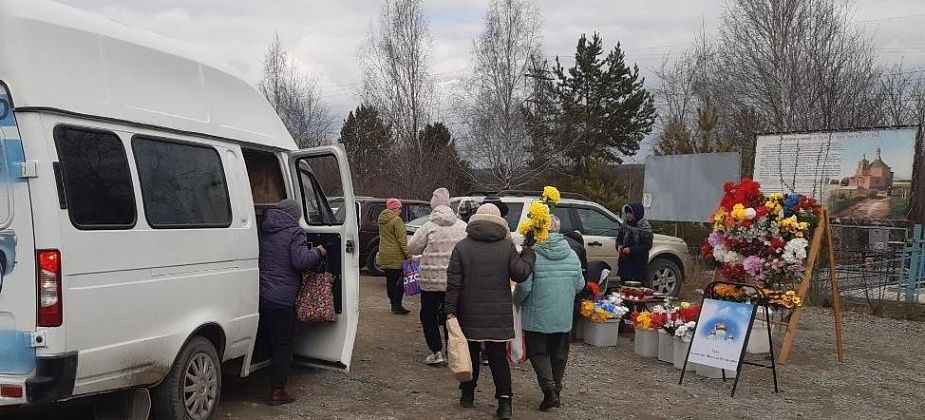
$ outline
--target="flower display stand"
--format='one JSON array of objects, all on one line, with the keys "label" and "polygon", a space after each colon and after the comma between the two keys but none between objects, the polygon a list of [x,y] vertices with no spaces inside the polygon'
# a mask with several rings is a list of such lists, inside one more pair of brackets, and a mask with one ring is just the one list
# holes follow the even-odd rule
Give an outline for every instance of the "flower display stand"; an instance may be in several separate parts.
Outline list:
[{"label": "flower display stand", "polygon": [[[695,370],[698,375],[708,378],[715,379],[723,379],[723,370],[718,368],[708,366],[699,364],[696,364]],[[725,375],[726,379],[730,379],[735,378],[737,372],[729,370],[725,370]]]},{"label": "flower display stand", "polygon": [[595,347],[612,347],[617,346],[619,334],[619,320],[615,319],[604,322],[592,322],[588,321],[585,325],[584,329],[583,339],[585,343]]},{"label": "flower display stand", "polygon": [[658,334],[657,330],[653,329],[635,328],[634,346],[634,350],[636,354],[646,357],[658,357]]},{"label": "flower display stand", "polygon": [[[674,336],[673,354],[674,358],[673,362],[676,369],[683,369],[685,360],[690,346],[690,341],[675,337]],[[687,363],[687,371],[691,372],[695,370],[695,363]]]},{"label": "flower display stand", "polygon": [[752,325],[746,352],[750,354],[760,354],[769,353],[771,344],[768,337],[766,321],[755,319]]},{"label": "flower display stand", "polygon": [[674,363],[674,350],[675,338],[673,334],[669,334],[667,331],[660,329],[658,332],[658,360],[667,363]]}]

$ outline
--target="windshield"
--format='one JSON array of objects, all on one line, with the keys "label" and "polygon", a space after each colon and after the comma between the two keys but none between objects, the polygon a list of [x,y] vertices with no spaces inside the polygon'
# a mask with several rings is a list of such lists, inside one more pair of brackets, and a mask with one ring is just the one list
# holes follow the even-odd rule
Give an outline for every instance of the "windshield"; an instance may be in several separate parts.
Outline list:
[{"label": "windshield", "polygon": [[419,227],[426,223],[428,220],[429,222],[430,215],[424,215],[426,216],[421,216],[408,222],[407,225],[410,226],[415,227]]}]

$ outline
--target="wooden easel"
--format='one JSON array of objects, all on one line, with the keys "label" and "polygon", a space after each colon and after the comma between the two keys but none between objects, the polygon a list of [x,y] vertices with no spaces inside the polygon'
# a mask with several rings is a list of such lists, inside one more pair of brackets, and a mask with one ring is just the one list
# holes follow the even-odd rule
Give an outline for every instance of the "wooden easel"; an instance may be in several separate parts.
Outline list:
[{"label": "wooden easel", "polygon": [[[814,270],[825,238],[830,271],[829,279],[832,296],[835,326],[836,352],[838,362],[844,362],[843,338],[842,333],[842,322],[840,310],[840,296],[836,273],[836,269],[832,233],[827,209],[823,206],[819,222],[814,232],[811,243],[804,273],[797,291],[799,297],[805,301],[810,288]],[[787,362],[791,348],[795,339],[802,308],[796,306],[788,323],[780,323],[787,326],[787,331],[779,355],[778,363],[783,364]]]}]

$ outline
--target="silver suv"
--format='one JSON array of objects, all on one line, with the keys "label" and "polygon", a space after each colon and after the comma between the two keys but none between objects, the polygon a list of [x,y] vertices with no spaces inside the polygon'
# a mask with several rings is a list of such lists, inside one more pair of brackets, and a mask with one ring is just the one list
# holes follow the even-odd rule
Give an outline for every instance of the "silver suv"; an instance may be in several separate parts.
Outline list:
[{"label": "silver suv", "polygon": [[[578,231],[583,235],[588,262],[603,261],[613,268],[617,267],[618,259],[616,239],[623,221],[619,217],[601,205],[574,194],[563,193],[561,201],[553,213],[561,219],[561,232]],[[691,260],[687,244],[681,238],[657,234],[653,238],[653,246],[649,255],[649,269],[650,285],[656,292],[675,295],[679,292]],[[487,193],[474,193],[468,196],[456,197],[451,200],[451,207],[455,210],[461,201],[468,200],[482,202],[487,196],[498,197],[510,209],[506,217],[515,242],[519,245],[524,238],[515,232],[518,225],[525,217],[530,203],[539,199],[541,193],[532,191],[502,191]],[[407,223],[411,233],[428,220],[426,216]]]}]

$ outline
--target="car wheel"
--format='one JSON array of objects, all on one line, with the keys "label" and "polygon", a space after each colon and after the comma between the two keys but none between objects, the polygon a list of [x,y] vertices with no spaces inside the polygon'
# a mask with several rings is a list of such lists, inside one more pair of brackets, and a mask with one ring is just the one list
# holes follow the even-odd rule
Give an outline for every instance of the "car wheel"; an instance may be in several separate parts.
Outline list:
[{"label": "car wheel", "polygon": [[384,276],[384,272],[381,268],[379,256],[379,249],[377,244],[370,252],[367,261],[366,266],[367,270],[371,275],[376,276]]},{"label": "car wheel", "polygon": [[181,351],[174,365],[165,379],[152,392],[152,408],[156,419],[201,420],[209,420],[214,417],[221,392],[221,367],[217,353],[212,343],[203,337],[194,337]]},{"label": "car wheel", "polygon": [[650,287],[658,293],[663,293],[672,296],[676,296],[680,292],[680,288],[683,277],[682,271],[676,263],[666,258],[656,258],[649,266],[649,281]]}]

